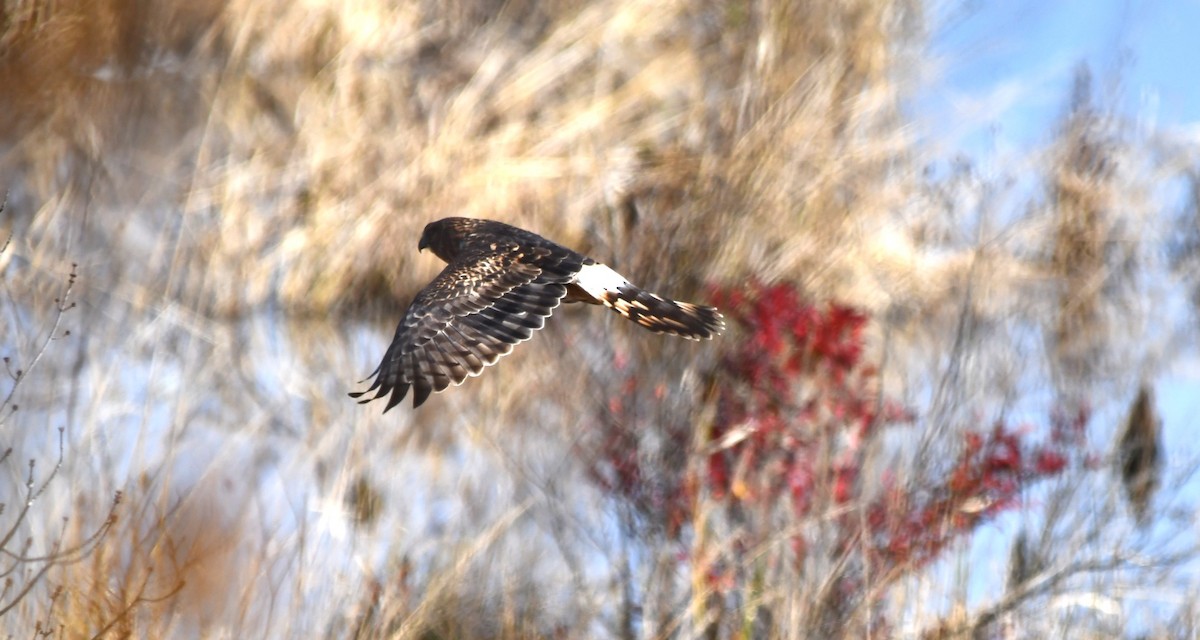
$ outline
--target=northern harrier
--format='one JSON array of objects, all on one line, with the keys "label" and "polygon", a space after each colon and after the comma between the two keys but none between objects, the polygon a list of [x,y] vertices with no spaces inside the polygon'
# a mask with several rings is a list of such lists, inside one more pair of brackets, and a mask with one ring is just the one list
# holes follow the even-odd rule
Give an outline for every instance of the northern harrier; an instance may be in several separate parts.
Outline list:
[{"label": "northern harrier", "polygon": [[375,395],[358,400],[363,403],[390,395],[384,412],[398,404],[412,387],[414,407],[420,406],[431,394],[462,383],[468,376],[476,376],[543,326],[546,317],[563,301],[602,304],[649,330],[695,339],[710,338],[723,330],[722,316],[712,307],[673,301],[639,289],[611,268],[535,234],[503,223],[482,219],[447,218],[426,225],[418,249],[429,248],[449,265],[428,285],[418,293],[405,313],[368,389],[349,394],[356,399],[376,390]]}]

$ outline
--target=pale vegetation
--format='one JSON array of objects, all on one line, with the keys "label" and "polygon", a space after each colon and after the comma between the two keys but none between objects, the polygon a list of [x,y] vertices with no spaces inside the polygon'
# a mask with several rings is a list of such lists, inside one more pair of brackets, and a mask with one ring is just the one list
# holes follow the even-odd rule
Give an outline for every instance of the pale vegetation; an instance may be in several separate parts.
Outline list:
[{"label": "pale vegetation", "polygon": [[[1194,637],[1198,628],[1195,452],[1166,449],[1159,410],[1161,373],[1195,353],[1195,309],[1200,296],[1200,157],[1182,140],[1134,125],[1084,66],[1062,91],[1063,114],[1041,149],[1001,166],[939,155],[915,106],[932,81],[926,45],[944,7],[902,0],[756,2],[562,1],[25,0],[0,7],[0,187],[9,191],[0,231],[0,637],[413,638]],[[542,333],[492,370],[416,410],[355,405],[345,394],[375,366],[408,299],[442,267],[415,245],[425,223],[451,214],[495,218],[535,230],[607,262],[653,291],[725,307],[731,331],[715,342],[693,343],[651,335],[596,309],[562,308]]]}]

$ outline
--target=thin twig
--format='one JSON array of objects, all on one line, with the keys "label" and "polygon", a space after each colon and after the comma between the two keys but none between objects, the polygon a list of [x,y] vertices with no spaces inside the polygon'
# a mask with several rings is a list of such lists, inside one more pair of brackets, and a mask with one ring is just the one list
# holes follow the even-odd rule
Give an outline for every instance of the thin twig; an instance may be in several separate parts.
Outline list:
[{"label": "thin twig", "polygon": [[[4,412],[10,405],[13,397],[23,381],[38,364],[46,352],[51,342],[57,339],[57,335],[65,312],[72,309],[77,305],[71,298],[73,288],[77,278],[77,263],[72,263],[65,289],[62,296],[55,299],[56,310],[49,333],[40,345],[33,358],[25,368],[13,370],[9,367],[9,373],[15,382],[0,404],[0,424],[4,423]],[[6,368],[11,366],[10,359],[5,356],[4,361]],[[63,337],[69,335],[69,331],[64,333]]]}]

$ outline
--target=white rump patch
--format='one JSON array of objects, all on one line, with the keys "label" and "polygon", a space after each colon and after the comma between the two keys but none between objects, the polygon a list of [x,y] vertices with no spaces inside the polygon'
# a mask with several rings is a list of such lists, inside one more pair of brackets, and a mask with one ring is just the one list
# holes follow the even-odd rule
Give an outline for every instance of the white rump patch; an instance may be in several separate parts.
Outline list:
[{"label": "white rump patch", "polygon": [[575,278],[575,283],[590,295],[598,300],[602,300],[606,292],[616,293],[622,287],[632,286],[623,276],[604,264],[597,263],[583,266]]}]

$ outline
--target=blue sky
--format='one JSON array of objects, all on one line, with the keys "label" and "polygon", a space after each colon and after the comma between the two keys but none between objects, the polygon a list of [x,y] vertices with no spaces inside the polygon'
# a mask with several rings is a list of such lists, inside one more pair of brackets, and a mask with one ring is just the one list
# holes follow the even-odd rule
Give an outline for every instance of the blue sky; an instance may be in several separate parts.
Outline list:
[{"label": "blue sky", "polygon": [[[934,15],[930,49],[936,65],[918,95],[917,116],[937,157],[968,156],[981,166],[1021,174],[1008,160],[1024,160],[1051,141],[1065,108],[1076,67],[1085,62],[1090,68],[1101,105],[1115,110],[1140,132],[1189,148],[1194,167],[1200,164],[1200,0],[1154,0],[1139,2],[1112,0],[1012,1],[970,2],[949,2]],[[1200,364],[1194,341],[1156,378],[1157,403],[1164,426],[1167,478],[1176,477],[1200,456],[1196,436],[1200,420]],[[972,560],[983,564],[1003,562],[1010,536],[1018,523],[1012,517],[978,538]],[[972,586],[976,597],[995,592],[998,585],[984,575]],[[1194,479],[1181,495],[1192,503],[1200,487]],[[1133,392],[1127,400],[1114,400],[1113,411],[1123,414]],[[1164,185],[1164,199],[1179,195],[1170,185]],[[1187,306],[1181,301],[1169,311],[1183,314]]]},{"label": "blue sky", "polygon": [[[1074,72],[1080,63],[1086,63],[1093,72],[1095,88],[1105,106],[1115,106],[1122,116],[1161,136],[1193,148],[1191,160],[1200,167],[1200,0],[1064,0],[1053,2],[1030,0],[979,2],[954,0],[934,16],[930,50],[939,65],[921,102],[925,128],[945,158],[958,151],[987,165],[1008,153],[1024,156],[1050,142],[1056,123],[1064,112]],[[1173,377],[1200,383],[1200,362],[1194,350],[1171,370]],[[1191,402],[1191,415],[1200,413],[1200,393],[1182,393]]]},{"label": "blue sky", "polygon": [[1022,0],[986,2],[953,3],[935,18],[935,31],[931,46],[933,54],[945,63],[934,82],[934,115],[940,122],[966,123],[951,130],[951,138],[941,141],[952,147],[976,152],[993,144],[1024,150],[1045,142],[1051,132],[1048,126],[1062,113],[1074,68],[1082,61],[1091,66],[1099,93],[1113,97],[1122,114],[1200,142],[1200,40],[1195,32],[1200,25],[1200,0],[1152,0],[1141,2],[1106,0],[1067,0],[1056,2]]}]

